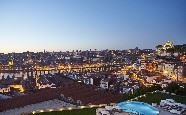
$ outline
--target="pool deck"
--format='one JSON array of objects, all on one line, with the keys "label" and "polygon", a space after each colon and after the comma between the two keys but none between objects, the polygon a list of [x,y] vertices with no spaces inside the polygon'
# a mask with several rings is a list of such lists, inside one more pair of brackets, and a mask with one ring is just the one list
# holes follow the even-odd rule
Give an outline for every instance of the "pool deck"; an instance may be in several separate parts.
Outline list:
[{"label": "pool deck", "polygon": [[132,114],[126,113],[122,112],[124,113],[116,113],[113,115],[130,115]]},{"label": "pool deck", "polygon": [[158,108],[160,113],[158,114],[161,115],[175,115],[177,114],[173,114],[167,111],[166,111],[159,107],[155,107]]}]

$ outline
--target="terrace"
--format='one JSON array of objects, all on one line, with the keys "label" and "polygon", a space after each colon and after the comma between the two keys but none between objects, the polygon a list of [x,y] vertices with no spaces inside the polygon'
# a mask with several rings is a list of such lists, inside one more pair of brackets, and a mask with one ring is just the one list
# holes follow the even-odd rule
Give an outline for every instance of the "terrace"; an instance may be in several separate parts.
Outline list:
[{"label": "terrace", "polygon": [[[0,102],[0,111],[4,111],[10,109],[16,108],[18,107],[22,107],[26,105],[34,104],[36,103],[45,101],[53,99],[60,98],[61,95],[64,95],[65,99],[71,99],[71,102],[76,103],[78,99],[79,100],[81,101],[83,105],[94,104],[106,104],[114,102],[118,102],[122,97],[122,95],[114,95],[111,93],[110,92],[96,91],[94,86],[89,86],[82,84],[76,82],[66,78],[61,77],[61,86],[57,88],[53,89],[44,89],[40,90],[35,93],[29,95],[25,95],[17,97],[11,99],[7,99]],[[65,101],[70,101],[68,100],[62,100]]]}]

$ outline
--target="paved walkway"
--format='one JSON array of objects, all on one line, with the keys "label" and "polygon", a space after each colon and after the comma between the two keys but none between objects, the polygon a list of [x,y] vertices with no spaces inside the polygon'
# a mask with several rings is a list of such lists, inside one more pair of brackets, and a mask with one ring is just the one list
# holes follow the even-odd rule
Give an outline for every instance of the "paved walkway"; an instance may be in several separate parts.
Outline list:
[{"label": "paved walkway", "polygon": [[61,108],[64,107],[73,107],[74,105],[61,101],[57,99],[52,100],[46,101],[40,103],[28,105],[20,108],[11,109],[3,112],[0,112],[0,115],[20,115],[22,113],[27,113],[38,110],[47,109]]}]

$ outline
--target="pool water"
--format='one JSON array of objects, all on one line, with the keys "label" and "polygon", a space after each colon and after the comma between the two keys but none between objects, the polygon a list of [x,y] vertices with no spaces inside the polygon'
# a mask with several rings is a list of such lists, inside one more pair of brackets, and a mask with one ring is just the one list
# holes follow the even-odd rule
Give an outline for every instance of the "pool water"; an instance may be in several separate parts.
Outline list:
[{"label": "pool water", "polygon": [[116,105],[120,107],[118,108],[121,108],[123,111],[133,113],[139,115],[157,115],[159,114],[159,110],[156,108],[146,103],[135,101],[126,101],[124,102],[119,103]]}]

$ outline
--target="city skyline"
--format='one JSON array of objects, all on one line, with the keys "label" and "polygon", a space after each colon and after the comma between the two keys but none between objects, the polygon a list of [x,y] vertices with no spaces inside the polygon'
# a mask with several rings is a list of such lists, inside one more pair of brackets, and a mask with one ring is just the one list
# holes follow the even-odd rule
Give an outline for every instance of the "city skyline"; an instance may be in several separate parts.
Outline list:
[{"label": "city skyline", "polygon": [[0,115],[20,115],[24,114],[33,115],[57,114],[82,115],[114,115],[118,114],[125,115],[133,114],[154,115],[186,115],[186,6],[186,0],[0,0]]},{"label": "city skyline", "polygon": [[149,48],[154,49],[157,44],[161,44],[167,41],[173,41],[174,44],[182,44],[186,43],[186,7],[185,9],[186,2],[183,0],[163,0],[165,1],[158,0],[154,1],[144,0],[133,2],[129,0],[121,1],[110,1],[104,0],[100,1],[96,0],[95,1],[77,0],[79,1],[71,0],[59,0],[53,1],[45,0],[35,1],[37,0],[27,1],[22,0],[18,1],[4,0],[0,2],[0,41],[1,39],[0,51],[5,53],[12,52],[17,52],[32,51],[36,52],[45,50],[48,51],[64,51],[68,50],[72,51],[77,49],[82,50],[96,49],[100,50],[107,49],[120,49],[120,50],[138,47],[142,49]]}]

